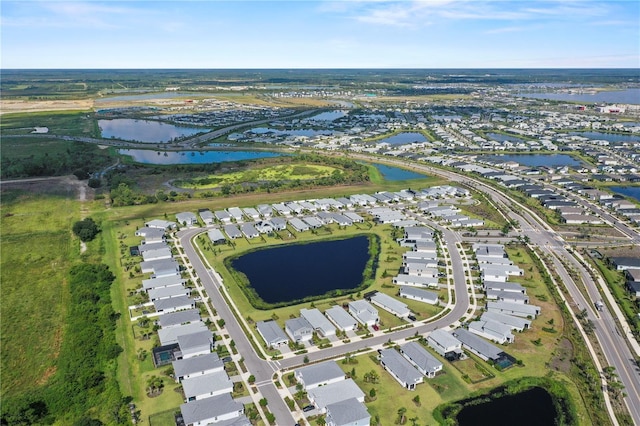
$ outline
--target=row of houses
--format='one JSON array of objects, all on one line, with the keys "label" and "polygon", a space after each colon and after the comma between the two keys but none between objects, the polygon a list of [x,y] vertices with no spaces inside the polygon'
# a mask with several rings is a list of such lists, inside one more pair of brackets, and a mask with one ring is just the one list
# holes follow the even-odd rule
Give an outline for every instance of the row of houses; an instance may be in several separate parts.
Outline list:
[{"label": "row of houses", "polygon": [[399,383],[405,388],[409,390],[415,390],[417,385],[424,382],[424,378],[432,378],[443,369],[443,364],[439,361],[417,342],[410,342],[398,347],[400,349],[390,348],[379,350],[379,355],[380,365]]}]

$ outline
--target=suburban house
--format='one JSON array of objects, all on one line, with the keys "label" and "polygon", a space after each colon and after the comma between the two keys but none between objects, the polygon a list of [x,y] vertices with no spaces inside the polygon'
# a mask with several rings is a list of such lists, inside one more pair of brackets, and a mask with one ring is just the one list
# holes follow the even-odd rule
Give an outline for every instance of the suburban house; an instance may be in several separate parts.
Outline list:
[{"label": "suburban house", "polygon": [[161,345],[168,345],[174,343],[178,343],[178,336],[190,334],[203,331],[207,331],[206,325],[202,322],[195,322],[178,326],[166,328],[162,328],[158,330],[158,335]]},{"label": "suburban house", "polygon": [[352,379],[343,380],[331,383],[324,386],[319,386],[307,391],[307,396],[310,402],[317,407],[321,413],[326,413],[326,406],[349,399],[354,398],[360,402],[364,403],[364,393]]},{"label": "suburban house", "polygon": [[506,253],[502,244],[475,243],[472,245],[472,249],[477,256],[481,256],[489,258],[505,258],[507,257]]},{"label": "suburban house", "polygon": [[206,329],[194,333],[177,335],[177,342],[179,345],[183,358],[188,358],[211,353],[214,349],[215,342],[213,333],[210,330]]},{"label": "suburban house", "polygon": [[214,214],[217,219],[223,224],[228,224],[232,222],[232,218],[230,214],[225,210],[219,210],[214,212]]},{"label": "suburban house", "polygon": [[259,220],[261,216],[257,209],[249,207],[243,209],[244,215],[251,220],[255,221]]},{"label": "suburban house", "polygon": [[145,226],[149,228],[154,228],[163,230],[167,230],[172,229],[176,227],[176,223],[171,221],[161,220],[156,219],[145,223]]},{"label": "suburban house", "polygon": [[431,239],[433,236],[433,232],[430,228],[424,227],[405,227],[404,230],[404,239],[412,240],[423,239]]},{"label": "suburban house", "polygon": [[503,352],[502,349],[490,343],[478,336],[465,329],[457,329],[453,331],[453,335],[462,342],[463,347],[486,361],[499,362],[509,357]]},{"label": "suburban house", "polygon": [[227,241],[225,237],[222,232],[218,229],[216,228],[217,229],[212,229],[207,232],[207,234],[212,244],[223,244]]},{"label": "suburban house", "polygon": [[437,329],[430,333],[427,339],[428,345],[438,353],[449,360],[458,360],[462,354],[462,343],[451,334],[443,329]]},{"label": "suburban house", "polygon": [[168,328],[185,324],[196,322],[200,322],[201,318],[200,313],[198,309],[189,309],[187,310],[179,311],[177,312],[167,313],[160,315],[156,322],[160,327],[164,328]]},{"label": "suburban house", "polygon": [[181,278],[178,274],[168,276],[153,278],[142,280],[143,288],[146,291],[156,288],[168,287],[175,286],[182,286],[186,283],[186,279]]},{"label": "suburban house", "polygon": [[408,275],[420,276],[433,277],[437,277],[439,272],[437,268],[433,267],[438,263],[424,259],[419,259],[417,260],[411,260],[403,263],[403,272]]},{"label": "suburban house", "polygon": [[363,218],[359,215],[357,213],[351,212],[346,212],[343,214],[353,222],[351,223],[362,223],[364,222],[364,218]]},{"label": "suburban house", "polygon": [[609,262],[619,271],[623,271],[631,269],[640,269],[640,258],[634,257],[610,257]]},{"label": "suburban house", "polygon": [[490,264],[480,264],[481,275],[484,280],[503,282],[507,280],[509,276],[521,276],[525,273],[522,269],[514,265]]},{"label": "suburban house", "polygon": [[368,412],[366,406],[361,402],[354,398],[351,398],[346,400],[327,405],[326,408],[326,426],[369,426],[371,421],[371,417]]},{"label": "suburban house", "polygon": [[205,225],[211,225],[215,222],[215,217],[213,213],[208,209],[204,209],[199,211],[199,215]]},{"label": "suburban house", "polygon": [[243,236],[242,232],[241,232],[235,224],[226,224],[228,225],[223,225],[224,232],[226,233],[229,238],[233,240],[234,239],[242,238]]},{"label": "suburban house", "polygon": [[640,269],[627,269],[625,272],[626,282],[627,288],[632,295],[637,298],[640,297]]},{"label": "suburban house", "polygon": [[164,245],[162,246],[158,245],[158,247],[154,249],[150,250],[142,250],[140,251],[142,255],[144,261],[151,261],[155,260],[168,259],[172,258],[172,254],[171,250],[168,246]]},{"label": "suburban house", "polygon": [[349,331],[353,331],[358,328],[357,321],[348,313],[344,309],[339,306],[333,306],[325,311],[325,316],[340,330],[344,332]]},{"label": "suburban house", "polygon": [[439,302],[438,294],[437,293],[410,286],[400,286],[399,296],[405,298],[406,298],[433,305],[437,305]]},{"label": "suburban house", "polygon": [[511,332],[511,328],[509,325],[490,320],[486,321],[481,320],[469,323],[468,328],[469,331],[477,335],[500,344],[513,343],[515,338]]},{"label": "suburban house", "polygon": [[295,217],[288,220],[289,224],[298,232],[302,232],[309,231],[309,225],[304,222],[300,219]]},{"label": "suburban house", "polygon": [[273,212],[273,210],[271,206],[267,204],[261,204],[257,206],[257,209],[260,214],[263,218],[267,219],[272,216]]},{"label": "suburban house", "polygon": [[355,301],[349,302],[348,306],[349,308],[349,313],[355,318],[362,324],[366,326],[373,326],[379,322],[378,312],[371,304],[364,300],[357,300]]},{"label": "suburban house", "polygon": [[443,364],[439,361],[421,345],[416,342],[410,342],[400,347],[400,354],[406,358],[420,372],[428,378],[433,378],[443,368]]},{"label": "suburban house", "polygon": [[303,222],[307,224],[311,229],[317,229],[323,226],[323,222],[321,221],[317,218],[312,216],[302,218]]},{"label": "suburban house", "polygon": [[314,330],[310,323],[303,317],[299,317],[285,321],[285,331],[291,338],[295,343],[308,341],[312,339]]},{"label": "suburban house", "polygon": [[509,292],[494,290],[487,290],[486,295],[486,300],[495,300],[503,302],[514,303],[529,304],[529,297],[525,294],[513,292]]},{"label": "suburban house", "polygon": [[190,212],[182,212],[176,214],[176,219],[178,223],[182,225],[189,226],[198,224],[197,216],[194,213]]},{"label": "suburban house", "polygon": [[231,217],[237,222],[242,222],[243,220],[243,213],[241,209],[237,207],[231,207],[227,209],[227,210]]},{"label": "suburban house", "polygon": [[321,386],[325,386],[329,384],[345,380],[345,374],[335,361],[329,361],[318,364],[315,364],[297,369],[294,371],[296,380],[303,385],[305,390],[309,390]]},{"label": "suburban house", "polygon": [[351,226],[353,223],[353,221],[345,215],[338,213],[333,213],[333,216],[336,223],[340,226]]},{"label": "suburban house", "polygon": [[243,416],[244,410],[243,404],[233,400],[230,393],[226,393],[215,397],[190,402],[182,404],[180,408],[183,418],[185,426],[204,426],[215,423],[236,418]]},{"label": "suburban house", "polygon": [[256,238],[260,236],[260,234],[253,224],[249,223],[245,223],[241,225],[240,226],[241,231],[247,239],[251,239]]},{"label": "suburban house", "polygon": [[285,345],[289,343],[289,339],[282,329],[278,325],[275,321],[271,320],[266,321],[259,321],[256,325],[258,331],[268,347],[274,348],[284,344]]},{"label": "suburban house", "polygon": [[496,312],[526,318],[530,317],[535,319],[540,313],[540,307],[530,304],[514,303],[495,301],[497,302],[487,301],[487,310],[491,312]]},{"label": "suburban house", "polygon": [[224,371],[224,364],[222,360],[221,361],[216,353],[210,353],[203,355],[184,359],[180,359],[173,362],[174,373],[176,382],[180,382],[184,379],[208,374],[220,371]]},{"label": "suburban house", "polygon": [[523,318],[496,312],[486,311],[482,314],[481,319],[483,321],[493,321],[501,323],[509,326],[512,331],[516,331],[521,332],[526,329],[530,328],[531,322],[530,320]]},{"label": "suburban house", "polygon": [[386,371],[387,371],[405,388],[411,390],[415,390],[416,385],[423,382],[424,376],[408,361],[397,351],[392,348],[379,350],[379,355],[380,363]]},{"label": "suburban house", "polygon": [[370,297],[370,301],[374,304],[389,312],[398,317],[402,318],[406,318],[412,313],[409,309],[406,304],[384,293],[377,292]]},{"label": "suburban house", "polygon": [[392,283],[398,285],[417,287],[431,287],[436,288],[439,284],[437,277],[422,276],[403,274],[399,274],[393,278]]},{"label": "suburban house", "polygon": [[482,285],[484,290],[487,291],[513,292],[524,294],[526,294],[526,290],[521,284],[512,282],[483,281]]},{"label": "suburban house", "polygon": [[185,398],[187,402],[209,398],[224,394],[228,394],[233,392],[233,383],[229,378],[226,372],[224,370],[186,378],[181,381]]},{"label": "suburban house", "polygon": [[275,217],[271,219],[271,223],[274,229],[278,231],[285,230],[287,229],[287,224],[285,219],[280,217]]},{"label": "suburban house", "polygon": [[279,215],[283,216],[287,216],[291,215],[291,210],[283,204],[281,203],[277,203],[272,205],[273,208]]},{"label": "suburban house", "polygon": [[161,259],[149,261],[144,261],[140,263],[141,271],[143,273],[152,273],[154,277],[161,277],[169,275],[176,275],[180,271],[178,262],[172,258],[169,259]]},{"label": "suburban house", "polygon": [[315,309],[301,309],[300,312],[302,318],[306,319],[313,328],[320,336],[325,337],[335,335],[336,329],[331,323],[319,310],[314,308]]},{"label": "suburban house", "polygon": [[148,244],[156,242],[162,242],[166,240],[165,229],[155,228],[144,227],[137,230],[134,235],[139,236],[144,238],[144,244]]},{"label": "suburban house", "polygon": [[147,291],[150,301],[175,297],[183,296],[187,296],[187,297],[191,295],[191,289],[183,286],[172,286],[168,287],[163,287],[151,289]]},{"label": "suburban house", "polygon": [[186,296],[174,297],[176,298],[161,299],[153,301],[154,307],[157,313],[169,313],[181,310],[190,309],[195,308],[195,301]]}]

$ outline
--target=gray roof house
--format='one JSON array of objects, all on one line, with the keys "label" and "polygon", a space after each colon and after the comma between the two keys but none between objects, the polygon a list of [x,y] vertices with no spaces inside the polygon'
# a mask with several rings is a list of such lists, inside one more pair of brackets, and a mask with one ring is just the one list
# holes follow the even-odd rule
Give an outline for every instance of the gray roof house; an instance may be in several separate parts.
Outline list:
[{"label": "gray roof house", "polygon": [[304,232],[309,230],[309,225],[304,222],[300,219],[295,217],[288,220],[289,224],[298,232]]},{"label": "gray roof house", "polygon": [[270,222],[275,230],[286,230],[287,228],[286,220],[284,218],[278,217],[273,217]]},{"label": "gray roof house", "polygon": [[256,238],[260,236],[260,234],[253,224],[249,223],[245,223],[240,226],[241,230],[241,231],[245,236],[245,237],[249,239]]},{"label": "gray roof house", "polygon": [[248,207],[243,209],[244,215],[251,220],[252,220],[256,221],[260,219],[260,214],[257,209],[250,207]]},{"label": "gray roof house", "polygon": [[437,293],[410,286],[400,286],[399,296],[401,297],[410,299],[429,304],[436,305],[440,302]]},{"label": "gray roof house", "polygon": [[202,322],[195,322],[193,323],[185,324],[173,327],[158,329],[158,335],[161,345],[167,345],[175,343],[178,343],[178,336],[190,334],[203,331],[207,331],[206,325]]},{"label": "gray roof house", "polygon": [[284,344],[288,344],[289,339],[282,329],[278,325],[275,321],[271,320],[267,321],[259,321],[256,325],[258,331],[268,347],[277,347]]},{"label": "gray roof house", "polygon": [[233,239],[242,238],[243,236],[242,232],[240,231],[236,225],[232,224],[223,225],[223,227],[224,231],[230,239]]},{"label": "gray roof house", "polygon": [[309,390],[307,394],[310,401],[313,404],[318,408],[321,413],[326,412],[326,406],[349,399],[354,398],[361,402],[364,402],[364,394],[362,391],[352,379],[346,379],[337,382],[331,383],[325,386],[320,386]]},{"label": "gray roof house", "polygon": [[148,290],[156,288],[168,287],[175,286],[182,286],[186,283],[186,279],[181,278],[178,274],[168,276],[153,278],[142,280],[143,288],[148,291]]},{"label": "gray roof house", "polygon": [[316,229],[321,227],[325,224],[317,218],[312,216],[308,216],[301,219],[312,229]]},{"label": "gray roof house", "polygon": [[515,338],[511,332],[511,328],[509,325],[491,320],[486,321],[482,320],[469,323],[468,327],[469,331],[477,335],[500,344],[513,343]]},{"label": "gray roof house", "polygon": [[358,300],[349,302],[348,306],[349,308],[349,313],[355,318],[362,324],[366,326],[372,326],[378,323],[379,319],[378,312],[371,304],[364,300]]},{"label": "gray roof house", "polygon": [[462,353],[462,343],[452,335],[443,329],[437,329],[430,333],[427,339],[428,345],[438,353],[447,359],[452,360],[458,359]]},{"label": "gray roof house", "polygon": [[226,420],[237,418],[243,415],[244,411],[244,406],[240,403],[232,399],[231,394],[227,393],[214,397],[182,404],[180,407],[184,421],[185,426],[205,426],[211,423],[217,423]]},{"label": "gray roof house", "polygon": [[345,216],[350,219],[353,223],[360,223],[364,222],[364,218],[361,217],[361,216],[354,212],[345,212],[344,215]]},{"label": "gray roof house", "polygon": [[299,317],[285,321],[285,331],[291,338],[295,342],[302,342],[311,340],[313,333],[314,329],[312,325],[303,317]]},{"label": "gray roof house", "polygon": [[185,358],[189,358],[210,353],[214,349],[215,341],[212,331],[206,329],[194,333],[177,335],[177,342],[181,350],[183,359]]},{"label": "gray roof house", "polygon": [[495,361],[501,359],[504,353],[502,349],[490,343],[478,336],[465,329],[457,329],[453,331],[453,336],[460,340],[464,348],[479,356],[481,358],[486,361],[490,360]]},{"label": "gray roof house", "polygon": [[416,385],[423,382],[423,374],[418,371],[413,365],[402,356],[399,352],[392,348],[388,348],[379,351],[380,362],[384,369],[390,373],[404,388],[411,390],[415,390]]},{"label": "gray roof house", "polygon": [[487,310],[491,312],[496,312],[526,318],[530,317],[535,318],[540,314],[541,308],[537,306],[529,304],[517,303],[501,302],[497,302],[487,301]]},{"label": "gray roof house", "polygon": [[172,298],[164,299],[160,299],[153,301],[156,312],[161,313],[168,313],[186,309],[190,309],[195,307],[195,301],[185,296],[180,296]]},{"label": "gray roof house", "polygon": [[157,248],[150,249],[140,250],[144,261],[149,261],[172,258],[172,253],[170,248],[166,245],[155,247]]},{"label": "gray roof house", "polygon": [[184,379],[216,372],[217,371],[224,371],[224,364],[222,360],[221,361],[216,353],[210,353],[202,355],[184,359],[177,360],[173,362],[174,373],[176,382],[180,382]]},{"label": "gray roof house", "polygon": [[487,300],[495,300],[503,302],[516,303],[526,304],[529,303],[529,298],[526,294],[515,292],[495,290],[491,289],[486,291],[486,296]]},{"label": "gray roof house", "polygon": [[165,230],[171,229],[175,228],[176,224],[177,223],[169,221],[156,219],[145,223],[145,226],[149,228],[155,228]]},{"label": "gray roof house", "polygon": [[192,225],[194,225],[198,223],[197,217],[194,213],[190,212],[182,212],[176,214],[176,219],[178,223],[182,225],[186,224],[187,226]]},{"label": "gray roof house", "polygon": [[329,384],[345,380],[345,373],[334,360],[311,365],[297,369],[294,371],[296,379],[303,385],[305,390],[309,390],[321,386],[325,386]]},{"label": "gray roof house", "polygon": [[213,224],[215,220],[215,216],[214,215],[210,210],[206,209],[205,210],[199,211],[199,215],[202,220],[205,224],[205,225],[209,225]]},{"label": "gray roof house", "polygon": [[185,324],[195,322],[201,321],[200,313],[198,309],[190,309],[186,310],[169,313],[161,314],[157,320],[157,324],[163,328],[168,328]]},{"label": "gray roof house", "polygon": [[183,296],[187,296],[187,297],[191,295],[191,289],[183,286],[172,286],[168,287],[163,287],[151,289],[148,290],[149,300],[152,301],[156,300],[169,298]]},{"label": "gray roof house", "polygon": [[417,287],[428,287],[437,288],[439,284],[437,277],[422,276],[405,274],[399,274],[393,278],[392,283],[398,285]]},{"label": "gray roof house", "polygon": [[526,294],[526,289],[521,284],[512,282],[496,282],[487,280],[482,283],[484,291],[495,290],[507,292],[515,292],[523,294]]},{"label": "gray roof house", "polygon": [[217,229],[212,229],[207,232],[207,234],[210,240],[213,244],[219,244],[224,243],[226,242],[226,238],[220,230],[216,228]]},{"label": "gray roof house", "polygon": [[326,408],[326,426],[369,426],[371,421],[371,417],[368,412],[366,406],[361,402],[354,398],[351,398],[346,400],[327,405]]},{"label": "gray roof house", "polygon": [[403,318],[407,318],[411,312],[406,304],[384,293],[376,292],[370,299],[372,303],[380,307],[398,317]]},{"label": "gray roof house", "polygon": [[609,260],[616,268],[619,271],[627,270],[632,269],[640,269],[640,258],[634,257],[611,257]]},{"label": "gray roof house", "polygon": [[224,224],[228,224],[231,223],[232,219],[231,215],[225,210],[219,210],[214,212],[215,216],[218,220]]},{"label": "gray roof house", "polygon": [[243,217],[244,215],[242,210],[238,207],[231,207],[227,209],[228,212],[231,216],[236,222],[241,222],[243,221]]},{"label": "gray roof house", "polygon": [[530,328],[531,322],[530,320],[524,318],[501,313],[488,311],[486,311],[481,315],[481,320],[486,321],[494,321],[502,323],[510,327],[511,330],[515,330],[521,332],[526,329]]},{"label": "gray roof house", "polygon": [[150,261],[141,262],[140,265],[142,273],[152,273],[154,277],[161,277],[170,275],[174,275],[178,274],[179,270],[179,265],[176,260],[171,258],[172,259],[162,259]]},{"label": "gray roof house", "polygon": [[400,353],[424,375],[429,378],[433,378],[443,368],[443,364],[439,361],[421,345],[414,341],[415,342],[410,342],[400,347]]},{"label": "gray roof house", "polygon": [[266,204],[261,204],[257,206],[257,209],[260,214],[263,218],[270,218],[273,213],[273,209],[270,205]]},{"label": "gray roof house", "polygon": [[339,306],[333,306],[326,310],[325,315],[336,327],[342,331],[352,331],[358,329],[357,321],[342,308]]},{"label": "gray roof house", "polygon": [[223,394],[227,394],[233,392],[233,383],[229,378],[226,371],[222,370],[202,375],[193,376],[182,380],[182,385],[186,401],[188,402],[196,400],[200,400],[217,396]]},{"label": "gray roof house", "polygon": [[301,317],[305,318],[311,325],[316,332],[320,335],[324,337],[335,335],[335,327],[331,323],[319,310],[314,308],[315,309],[301,309],[300,311]]},{"label": "gray roof house", "polygon": [[165,230],[160,228],[153,228],[144,226],[144,227],[139,229],[135,231],[135,235],[138,236],[143,237],[147,240],[152,241],[162,241],[166,239]]}]

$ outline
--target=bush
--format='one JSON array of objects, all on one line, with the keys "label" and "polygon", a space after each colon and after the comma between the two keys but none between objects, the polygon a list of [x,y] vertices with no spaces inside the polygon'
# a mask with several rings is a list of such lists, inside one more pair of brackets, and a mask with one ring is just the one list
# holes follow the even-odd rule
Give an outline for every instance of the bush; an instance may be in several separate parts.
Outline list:
[{"label": "bush", "polygon": [[85,242],[93,240],[100,231],[97,225],[92,218],[88,217],[88,218],[75,222],[72,229],[75,235],[79,237],[81,241]]}]

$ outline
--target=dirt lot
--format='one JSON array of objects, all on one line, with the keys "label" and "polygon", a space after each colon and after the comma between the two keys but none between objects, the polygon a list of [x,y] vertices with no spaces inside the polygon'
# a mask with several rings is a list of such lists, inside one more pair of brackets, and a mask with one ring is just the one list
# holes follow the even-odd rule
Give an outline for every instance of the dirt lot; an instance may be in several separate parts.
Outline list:
[{"label": "dirt lot", "polygon": [[27,112],[53,111],[76,110],[89,110],[93,108],[94,104],[94,100],[67,100],[45,101],[6,100],[0,100],[0,114]]},{"label": "dirt lot", "polygon": [[53,195],[59,195],[76,198],[80,201],[91,200],[94,196],[94,190],[88,187],[85,181],[80,181],[73,175],[67,176],[39,178],[22,179],[11,181],[4,181],[0,182],[0,193],[11,190],[21,190],[38,193]]}]

